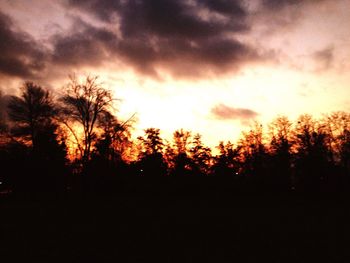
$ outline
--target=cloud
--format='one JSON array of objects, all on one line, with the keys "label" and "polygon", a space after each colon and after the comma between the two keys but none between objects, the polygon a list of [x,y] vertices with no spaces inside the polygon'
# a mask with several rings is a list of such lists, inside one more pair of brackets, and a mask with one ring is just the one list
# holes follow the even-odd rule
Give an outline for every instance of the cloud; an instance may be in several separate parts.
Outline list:
[{"label": "cloud", "polygon": [[79,19],[75,19],[75,24],[73,30],[64,34],[54,35],[51,39],[53,50],[51,56],[52,63],[63,66],[81,66],[90,65],[99,66],[103,61],[108,60],[109,54],[108,50],[113,50],[113,48],[117,43],[117,38],[115,34],[106,28],[98,28],[84,22]]},{"label": "cloud", "polygon": [[315,52],[312,55],[312,57],[316,63],[319,70],[325,70],[329,69],[332,65],[334,58],[334,47],[327,47],[323,49]]},{"label": "cloud", "polygon": [[[257,5],[253,11],[245,0],[133,0],[67,0],[67,7],[94,17],[113,28],[118,28],[118,34],[113,42],[106,43],[98,37],[99,46],[116,59],[119,59],[139,73],[155,76],[166,73],[176,78],[207,77],[234,72],[248,64],[276,61],[276,56],[264,42],[267,34],[277,33],[295,25],[305,6],[313,4],[327,0],[257,0]],[[84,41],[78,44],[82,54],[91,49],[97,50],[92,42]],[[259,28],[263,30],[256,41],[246,41],[253,32]],[[105,59],[103,55],[94,58]],[[92,33],[96,30],[87,30]]]},{"label": "cloud", "polygon": [[[72,58],[76,61],[86,61],[84,55],[87,51],[91,53],[93,62],[105,58],[99,48],[115,58],[121,60],[139,72],[152,75],[157,75],[159,71],[165,72],[177,77],[186,77],[213,73],[218,74],[237,69],[246,63],[264,60],[262,55],[253,47],[240,40],[237,34],[243,34],[249,31],[249,24],[245,22],[248,15],[241,1],[211,0],[182,1],[174,0],[156,0],[148,1],[144,0],[116,1],[106,0],[102,1],[92,0],[85,1],[79,0],[68,0],[69,6],[81,12],[82,10],[108,24],[110,28],[119,28],[119,35],[106,34],[106,28],[94,28],[94,24],[84,25],[85,29],[83,33],[56,41],[55,46],[55,58],[66,57]],[[109,35],[108,39],[101,38],[100,34]],[[68,55],[75,50],[76,54]],[[77,49],[69,49],[73,46]],[[68,58],[67,63],[71,62]]]},{"label": "cloud", "polygon": [[275,35],[280,40],[285,37],[284,34],[288,32],[295,32],[294,30],[300,27],[302,23],[315,13],[321,12],[319,9],[327,9],[329,8],[322,5],[329,3],[334,6],[334,1],[328,0],[257,0],[255,1],[251,1],[256,3],[251,11],[249,18],[253,33],[258,34],[258,42],[264,42],[271,36]]},{"label": "cloud", "polygon": [[243,123],[248,123],[246,122],[255,118],[259,115],[258,113],[250,109],[242,108],[236,108],[228,106],[224,104],[218,104],[211,109],[211,113],[216,119],[221,120],[239,120]]},{"label": "cloud", "polygon": [[264,8],[269,9],[276,11],[286,8],[293,7],[297,6],[302,7],[302,5],[307,5],[311,4],[312,5],[316,5],[325,2],[335,2],[331,0],[261,0],[261,3]]},{"label": "cloud", "polygon": [[[304,1],[306,0],[262,0],[262,5],[266,8],[268,8],[272,10],[277,10],[292,6],[300,4],[304,2],[306,2],[310,1],[310,0]],[[311,0],[312,1],[314,0]]]},{"label": "cloud", "polygon": [[[260,37],[258,42],[248,41],[256,23],[264,24],[269,32],[272,28],[270,22],[262,23],[261,17],[267,17],[274,13],[286,18],[285,7],[298,6],[299,0],[260,0],[258,11],[252,13],[245,0],[79,0],[65,0],[59,2],[66,18],[72,26],[64,26],[64,30],[49,38],[46,44],[49,48],[44,48],[42,43],[37,41],[28,34],[16,29],[14,24],[8,16],[0,13],[0,36],[1,40],[0,70],[2,74],[24,78],[53,77],[59,72],[76,70],[80,67],[101,68],[108,64],[110,70],[123,65],[145,75],[158,78],[165,74],[177,78],[217,77],[223,74],[232,73],[249,64],[275,61],[276,55],[264,45],[264,37]],[[284,23],[274,22],[280,25]]]},{"label": "cloud", "polygon": [[0,51],[0,73],[12,76],[27,78],[34,78],[38,72],[45,68],[46,59],[45,55],[44,48],[36,43],[31,36],[23,32],[14,29],[14,26],[10,18],[4,14],[0,12]]}]

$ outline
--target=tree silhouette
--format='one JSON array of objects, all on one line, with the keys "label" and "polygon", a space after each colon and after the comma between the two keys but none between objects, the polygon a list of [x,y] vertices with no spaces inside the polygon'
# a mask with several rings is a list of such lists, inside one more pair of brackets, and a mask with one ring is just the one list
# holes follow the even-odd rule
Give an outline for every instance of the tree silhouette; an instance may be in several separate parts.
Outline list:
[{"label": "tree silhouette", "polygon": [[274,190],[284,191],[292,189],[292,173],[291,169],[292,163],[292,149],[293,145],[292,136],[292,124],[286,116],[281,116],[272,121],[269,126],[270,138],[270,151],[271,159],[269,175],[270,175],[270,186],[274,188]]},{"label": "tree silhouette", "polygon": [[[68,128],[75,138],[83,164],[87,163],[90,158],[92,150],[97,138],[96,130],[99,119],[103,114],[111,108],[112,104],[112,95],[110,91],[102,87],[97,81],[98,77],[92,77],[88,76],[83,82],[79,82],[76,77],[72,76],[66,88],[66,94],[61,99],[63,106],[61,110],[63,117],[62,121]],[[75,130],[70,122],[76,123],[80,125],[83,131],[82,140],[80,138],[77,131]]]},{"label": "tree silhouette", "polygon": [[154,176],[165,175],[166,171],[166,165],[163,158],[163,151],[164,145],[163,140],[160,135],[160,130],[153,128],[149,128],[145,130],[145,137],[137,137],[141,144],[141,150],[139,154],[139,159],[140,171],[142,175]]},{"label": "tree silhouette", "polygon": [[22,140],[26,144],[30,144],[34,152],[38,149],[39,145],[42,146],[41,140],[43,135],[50,132],[54,132],[57,127],[53,122],[53,119],[57,112],[49,92],[37,85],[31,82],[26,82],[22,88],[22,92],[20,97],[12,96],[8,106],[8,113],[10,120],[15,124],[11,131],[15,136]]},{"label": "tree silhouette", "polygon": [[200,134],[196,134],[195,136],[194,134],[193,140],[190,145],[192,145],[189,150],[189,156],[191,160],[191,169],[193,174],[201,175],[205,175],[209,173],[210,169],[212,156],[211,155],[211,150],[210,148],[205,146],[202,142]]},{"label": "tree silhouette", "polygon": [[327,115],[323,121],[323,124],[325,128],[325,132],[328,134],[327,139],[327,145],[331,154],[330,159],[335,164],[340,164],[343,168],[350,167],[350,164],[348,159],[350,155],[349,156],[350,150],[349,146],[350,140],[350,114],[345,112],[334,112],[334,113]]},{"label": "tree silhouette", "polygon": [[138,137],[138,140],[141,142],[142,148],[140,157],[143,158],[144,156],[151,155],[159,153],[162,153],[164,145],[163,140],[160,135],[160,130],[155,128],[149,128],[144,131],[146,136],[142,137]]},{"label": "tree silhouette", "polygon": [[264,140],[263,127],[261,124],[255,123],[254,127],[250,131],[242,133],[242,137],[239,142],[239,146],[241,149],[241,154],[243,158],[244,164],[244,169],[247,174],[256,175],[263,173],[266,165],[265,159],[267,152],[266,145],[265,147]]},{"label": "tree silhouette", "polygon": [[173,145],[168,145],[166,152],[166,158],[169,165],[172,170],[172,174],[179,176],[185,176],[190,174],[191,166],[191,161],[189,155],[190,142],[191,136],[191,132],[181,129],[173,132]]},{"label": "tree silhouette", "polygon": [[[54,101],[50,92],[31,82],[25,82],[18,96],[3,96],[0,91],[0,160],[3,170],[0,177],[1,182],[5,181],[16,192],[31,190],[43,190],[64,189],[63,179],[70,171],[83,176],[69,177],[69,187],[76,189],[82,188],[92,192],[96,190],[113,192],[116,190],[131,189],[142,192],[154,189],[192,194],[207,193],[254,191],[258,193],[290,193],[291,188],[301,192],[314,192],[337,191],[345,193],[350,185],[350,113],[336,112],[317,119],[309,115],[301,115],[295,124],[283,116],[278,117],[268,125],[267,133],[262,125],[257,123],[248,131],[243,132],[241,138],[236,144],[220,142],[217,148],[219,152],[216,156],[212,156],[211,149],[204,144],[200,134],[192,135],[190,131],[176,130],[170,143],[164,140],[159,129],[155,128],[146,129],[136,142],[132,140],[132,126],[134,122],[134,116],[123,122],[112,113],[112,94],[97,82],[97,77],[88,77],[81,82],[72,77],[64,95],[58,102]],[[67,160],[67,145],[80,153],[79,158]],[[75,139],[76,147],[70,141],[66,144],[66,138]]]},{"label": "tree silhouette", "polygon": [[240,148],[234,148],[234,145],[230,142],[225,143],[221,141],[217,147],[218,151],[219,149],[219,153],[214,159],[214,163],[212,169],[214,174],[218,176],[224,176],[226,177],[231,176],[235,176],[239,175],[242,171],[238,170],[240,169]]},{"label": "tree silhouette", "polygon": [[330,168],[329,155],[330,157],[330,151],[327,145],[327,137],[328,135],[322,124],[317,122],[309,115],[303,115],[299,117],[295,130],[296,150],[296,174],[300,189],[315,191],[321,190],[321,185],[328,180],[326,177]]},{"label": "tree silhouette", "polygon": [[[31,82],[26,82],[22,88],[22,92],[20,97],[12,96],[8,106],[8,114],[12,124],[11,133],[17,140],[17,144],[22,144],[27,146],[31,151],[26,155],[24,145],[20,148],[16,147],[16,149],[20,149],[27,157],[23,160],[16,160],[28,169],[24,170],[18,170],[16,174],[18,183],[23,185],[23,189],[30,188],[43,191],[63,188],[63,181],[62,176],[65,170],[66,154],[66,148],[64,140],[60,139],[57,133],[58,125],[54,119],[57,113],[55,105],[49,92],[45,90],[41,87]],[[29,174],[32,176],[25,176]]]},{"label": "tree silhouette", "polygon": [[263,131],[263,127],[260,123],[255,123],[251,130],[247,132],[242,132],[242,137],[239,142],[238,145],[240,149],[241,165],[242,175],[246,177],[250,180],[250,185],[253,190],[258,191],[267,191],[269,187],[268,186],[270,180],[266,178],[269,174],[268,165],[268,161],[269,157],[267,148],[264,142],[265,138]]},{"label": "tree silhouette", "polygon": [[121,123],[117,118],[108,111],[103,111],[99,118],[98,127],[102,129],[102,133],[99,137],[96,143],[96,153],[100,156],[109,161],[115,164],[127,159],[129,154],[128,149],[132,148],[131,131],[134,115],[126,121]]}]

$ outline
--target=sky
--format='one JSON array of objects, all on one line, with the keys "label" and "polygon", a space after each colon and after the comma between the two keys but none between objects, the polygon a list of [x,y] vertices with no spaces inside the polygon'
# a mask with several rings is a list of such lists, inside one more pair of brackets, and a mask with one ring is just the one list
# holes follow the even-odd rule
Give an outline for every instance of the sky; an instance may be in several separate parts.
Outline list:
[{"label": "sky", "polygon": [[144,0],[0,0],[0,87],[5,94],[15,94],[24,81],[33,81],[60,94],[68,80],[68,75],[74,74],[78,76],[97,75],[105,87],[112,90],[117,99],[116,114],[122,119],[126,119],[133,114],[137,113],[136,134],[149,127],[160,128],[164,137],[169,138],[174,131],[181,128],[202,134],[204,143],[214,147],[221,140],[235,141],[243,129],[247,130],[254,121],[267,123],[279,115],[287,115],[292,121],[301,114],[308,113],[317,117],[334,111],[350,111],[350,0]]}]

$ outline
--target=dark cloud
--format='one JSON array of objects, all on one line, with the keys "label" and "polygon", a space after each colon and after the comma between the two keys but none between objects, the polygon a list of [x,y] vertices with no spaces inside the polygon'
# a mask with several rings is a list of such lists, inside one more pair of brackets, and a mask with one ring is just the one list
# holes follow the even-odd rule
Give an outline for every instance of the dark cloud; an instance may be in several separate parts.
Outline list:
[{"label": "dark cloud", "polygon": [[118,37],[105,28],[94,28],[94,26],[85,24],[82,33],[56,38],[54,59],[63,63],[97,63],[105,58],[106,53],[116,59],[120,59],[138,71],[147,74],[157,75],[157,71],[161,70],[177,76],[203,75],[209,72],[224,73],[231,69],[237,69],[241,64],[262,59],[258,52],[253,48],[238,40],[238,33],[248,32],[249,27],[245,20],[248,15],[241,1],[211,0],[183,1],[179,0],[140,0],[118,1],[106,0],[102,1],[92,0],[68,0],[70,7],[82,10],[109,24],[109,28],[119,28],[121,33]]},{"label": "dark cloud", "polygon": [[[40,71],[43,75],[50,66],[67,70],[81,66],[99,67],[107,63],[121,62],[141,73],[158,77],[161,71],[176,77],[199,77],[222,74],[238,69],[247,63],[261,62],[271,59],[271,52],[266,51],[263,46],[257,47],[252,46],[243,41],[242,35],[246,36],[251,32],[252,22],[251,15],[246,7],[246,0],[69,0],[65,0],[63,5],[68,10],[70,15],[74,14],[73,25],[71,29],[50,38],[51,51],[43,49],[42,45],[26,34],[13,29],[11,21],[7,16],[0,14],[0,47],[2,52],[0,56],[0,72],[8,75],[26,78],[32,78]],[[260,10],[271,9],[280,9],[300,2],[300,0],[261,0],[264,7]],[[103,23],[94,23],[96,19]],[[86,19],[93,16],[95,20]]]},{"label": "dark cloud", "polygon": [[228,106],[224,104],[219,104],[217,105],[211,109],[211,114],[216,118],[220,120],[239,120],[242,122],[253,119],[258,116],[258,113],[252,110],[244,108],[236,108]]},{"label": "dark cloud", "polygon": [[332,65],[334,58],[334,48],[332,47],[327,47],[312,54],[312,56],[315,61],[317,65],[317,68],[321,70],[325,70],[329,69]]},{"label": "dark cloud", "polygon": [[185,41],[181,39],[165,40],[158,40],[156,46],[148,41],[140,39],[123,40],[118,46],[118,53],[132,65],[142,71],[143,70],[147,73],[155,72],[157,68],[165,69],[175,75],[180,76],[198,74],[209,69],[217,73],[225,71],[241,64],[246,61],[258,59],[258,54],[252,49],[237,41],[222,39],[210,39],[199,44],[194,43],[190,41]]},{"label": "dark cloud", "polygon": [[83,9],[89,12],[97,17],[102,20],[109,21],[113,19],[113,17],[116,13],[122,6],[125,1],[121,0],[104,0],[100,1],[96,0],[68,0],[68,6],[71,7],[79,9],[77,10]]},{"label": "dark cloud", "polygon": [[[141,33],[144,33],[161,37],[182,38],[194,40],[219,36],[226,33],[233,33],[239,31],[246,30],[246,26],[242,21],[246,14],[243,9],[236,5],[236,10],[231,7],[225,11],[226,16],[226,20],[222,21],[213,19],[200,17],[198,13],[201,7],[205,7],[210,11],[217,11],[221,6],[217,4],[209,4],[213,1],[197,1],[194,6],[188,6],[187,1],[171,0],[157,0],[145,1],[129,1],[125,7],[118,12],[121,17],[122,34],[127,37],[135,36]],[[227,13],[227,11],[232,11],[232,13]],[[214,7],[214,9],[209,8]]]},{"label": "dark cloud", "polygon": [[[152,23],[152,20],[155,21],[161,22],[161,20],[165,21],[166,23],[173,22],[181,24],[182,23],[181,19],[192,20],[191,15],[191,9],[206,8],[210,11],[237,17],[240,18],[246,15],[246,12],[243,7],[243,0],[196,0],[192,1],[182,0],[68,0],[68,5],[79,10],[84,9],[100,19],[106,21],[111,21],[118,15],[124,18],[131,14],[140,16],[132,16],[131,19],[137,19],[142,18],[148,20]],[[175,18],[178,21],[174,21]]]},{"label": "dark cloud", "polygon": [[263,36],[262,40],[259,39],[259,41],[264,41],[265,37],[274,34],[284,33],[293,30],[299,26],[300,26],[300,21],[302,21],[310,15],[310,13],[317,12],[317,7],[323,3],[328,2],[332,3],[332,0],[258,0],[259,4],[256,9],[250,17],[251,19],[252,25],[259,25],[263,30],[261,36]]},{"label": "dark cloud", "polygon": [[12,22],[8,16],[0,12],[0,51],[0,73],[8,75],[27,78],[29,77],[33,78],[37,73],[45,67],[46,60],[45,53],[40,45],[33,40],[31,36],[22,32],[15,30]]},{"label": "dark cloud", "polygon": [[273,11],[277,11],[290,7],[294,7],[299,5],[300,7],[303,5],[311,4],[315,4],[328,1],[332,1],[330,0],[262,0],[262,6],[265,8],[271,9]]},{"label": "dark cloud", "polygon": [[238,17],[243,17],[247,15],[247,12],[242,8],[242,4],[241,1],[223,0],[204,0],[206,1],[201,1],[203,4],[205,6],[210,10],[223,14],[232,15],[234,15]]},{"label": "dark cloud", "polygon": [[75,66],[88,65],[99,66],[103,61],[108,59],[110,54],[109,50],[113,50],[113,48],[117,43],[117,39],[115,34],[105,28],[97,28],[85,23],[80,20],[77,19],[74,31],[52,37],[52,42],[54,47],[51,59],[54,64],[65,66]]},{"label": "dark cloud", "polygon": [[322,2],[331,1],[333,0],[262,0],[262,5],[266,8],[268,8],[274,11],[278,11],[278,10],[290,7],[299,5],[312,4],[317,4]]},{"label": "dark cloud", "polygon": [[[262,3],[264,7],[269,8],[275,11],[279,9],[281,9],[290,6],[297,5],[303,2],[310,1],[310,0],[274,0],[263,0]],[[311,0],[312,1],[314,0]]]}]

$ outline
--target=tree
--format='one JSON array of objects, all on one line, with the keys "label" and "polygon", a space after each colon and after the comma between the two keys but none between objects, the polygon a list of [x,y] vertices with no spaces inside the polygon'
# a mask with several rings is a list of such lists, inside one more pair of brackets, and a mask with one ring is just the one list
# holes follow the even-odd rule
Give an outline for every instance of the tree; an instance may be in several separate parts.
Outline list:
[{"label": "tree", "polygon": [[13,135],[21,139],[25,143],[30,144],[34,152],[37,150],[42,139],[43,134],[54,133],[57,127],[57,126],[53,121],[54,116],[58,113],[55,107],[50,93],[39,86],[31,82],[26,82],[22,88],[22,92],[20,96],[21,97],[13,96],[12,95],[8,107],[8,114],[10,119],[14,124],[12,131]]},{"label": "tree", "polygon": [[324,125],[316,121],[309,115],[303,115],[299,117],[295,130],[294,138],[295,142],[296,158],[295,157],[296,174],[299,186],[300,189],[309,190],[321,190],[322,185],[324,185],[327,180],[326,176],[329,175],[330,167],[330,152],[327,146],[328,136]]},{"label": "tree", "polygon": [[339,164],[344,167],[350,167],[350,163],[348,158],[350,157],[349,153],[350,137],[349,138],[350,130],[350,114],[345,112],[335,112],[325,116],[323,120],[322,119],[322,124],[327,134],[328,134],[327,139],[327,146],[331,154],[330,158],[334,164]]},{"label": "tree", "polygon": [[[58,125],[55,121],[55,116],[57,112],[56,108],[50,93],[39,86],[31,82],[26,82],[22,88],[21,97],[12,96],[8,106],[8,114],[12,125],[11,132],[13,137],[17,139],[17,144],[25,144],[31,151],[23,161],[18,160],[18,164],[26,168],[26,170],[20,170],[16,173],[18,185],[21,184],[27,189],[35,189],[47,191],[53,190],[53,188],[63,190],[63,181],[62,177],[66,160],[66,150],[64,140],[60,140],[57,131]],[[29,177],[25,173],[32,175]]]},{"label": "tree", "polygon": [[350,114],[345,112],[333,112],[333,113],[326,115],[320,120],[322,127],[322,129],[326,135],[324,144],[327,149],[329,166],[330,171],[328,172],[330,173],[327,178],[327,184],[329,189],[345,190],[345,185],[348,185],[349,178],[350,164]]},{"label": "tree", "polygon": [[190,157],[191,161],[191,168],[193,173],[196,174],[208,174],[210,169],[212,155],[211,157],[211,150],[210,148],[203,145],[200,134],[196,134],[193,138],[192,145],[189,150]]},{"label": "tree", "polygon": [[160,130],[153,128],[149,128],[145,130],[145,137],[137,137],[141,144],[141,150],[139,154],[139,163],[141,167],[142,173],[148,175],[148,176],[153,175],[164,175],[166,172],[166,165],[164,161],[163,154],[163,149],[164,145],[163,140],[160,135]]},{"label": "tree", "polygon": [[90,160],[84,165],[84,176],[82,179],[84,183],[84,188],[90,191],[115,192],[122,183],[125,178],[123,175],[129,175],[127,167],[127,162],[130,155],[129,151],[132,147],[131,135],[130,132],[133,116],[126,121],[122,123],[112,114],[108,111],[104,111],[100,116],[97,125],[98,129],[102,132],[98,136],[95,142],[94,148],[92,152]]},{"label": "tree", "polygon": [[[61,121],[63,122],[72,134],[75,139],[80,155],[83,164],[85,164],[90,158],[92,150],[97,138],[97,125],[100,117],[107,111],[111,109],[113,100],[111,91],[108,90],[101,86],[97,81],[98,77],[94,77],[88,76],[83,82],[79,82],[76,77],[70,77],[70,82],[66,88],[66,94],[60,99],[63,103],[62,112],[63,117]],[[77,132],[73,127],[72,123],[79,124],[83,131],[82,140]]]},{"label": "tree", "polygon": [[141,142],[142,146],[142,150],[140,154],[141,158],[148,155],[154,155],[152,154],[162,153],[162,152],[164,145],[163,141],[160,135],[160,130],[155,128],[149,128],[144,131],[146,136],[142,137],[138,137],[138,140]]},{"label": "tree", "polygon": [[127,121],[121,122],[113,115],[110,112],[106,111],[102,113],[99,119],[98,128],[102,129],[102,133],[99,137],[96,143],[96,154],[108,161],[116,164],[128,159],[130,154],[129,150],[132,148],[131,133],[132,124],[134,119],[134,115],[130,117]]},{"label": "tree", "polygon": [[264,139],[263,128],[261,124],[255,123],[254,127],[248,132],[243,132],[242,137],[239,142],[239,146],[241,150],[241,154],[243,161],[243,172],[248,175],[259,176],[266,173],[266,159],[267,151],[266,147],[264,143]]},{"label": "tree", "polygon": [[191,132],[181,129],[174,132],[173,137],[173,145],[168,145],[166,152],[166,157],[168,164],[175,175],[179,175],[183,176],[190,173],[191,167],[191,161],[189,155],[190,142],[191,136]]},{"label": "tree", "polygon": [[269,150],[270,150],[270,158],[269,172],[270,186],[273,185],[275,190],[281,191],[290,190],[292,187],[291,182],[292,184],[292,149],[293,145],[292,134],[292,124],[287,117],[281,116],[272,121],[269,126],[270,140]]},{"label": "tree", "polygon": [[239,171],[240,165],[240,148],[238,147],[234,148],[234,146],[230,141],[225,144],[222,140],[216,148],[220,151],[218,155],[214,157],[213,171],[215,175],[227,177],[230,176],[235,176],[239,174],[240,170]]}]

